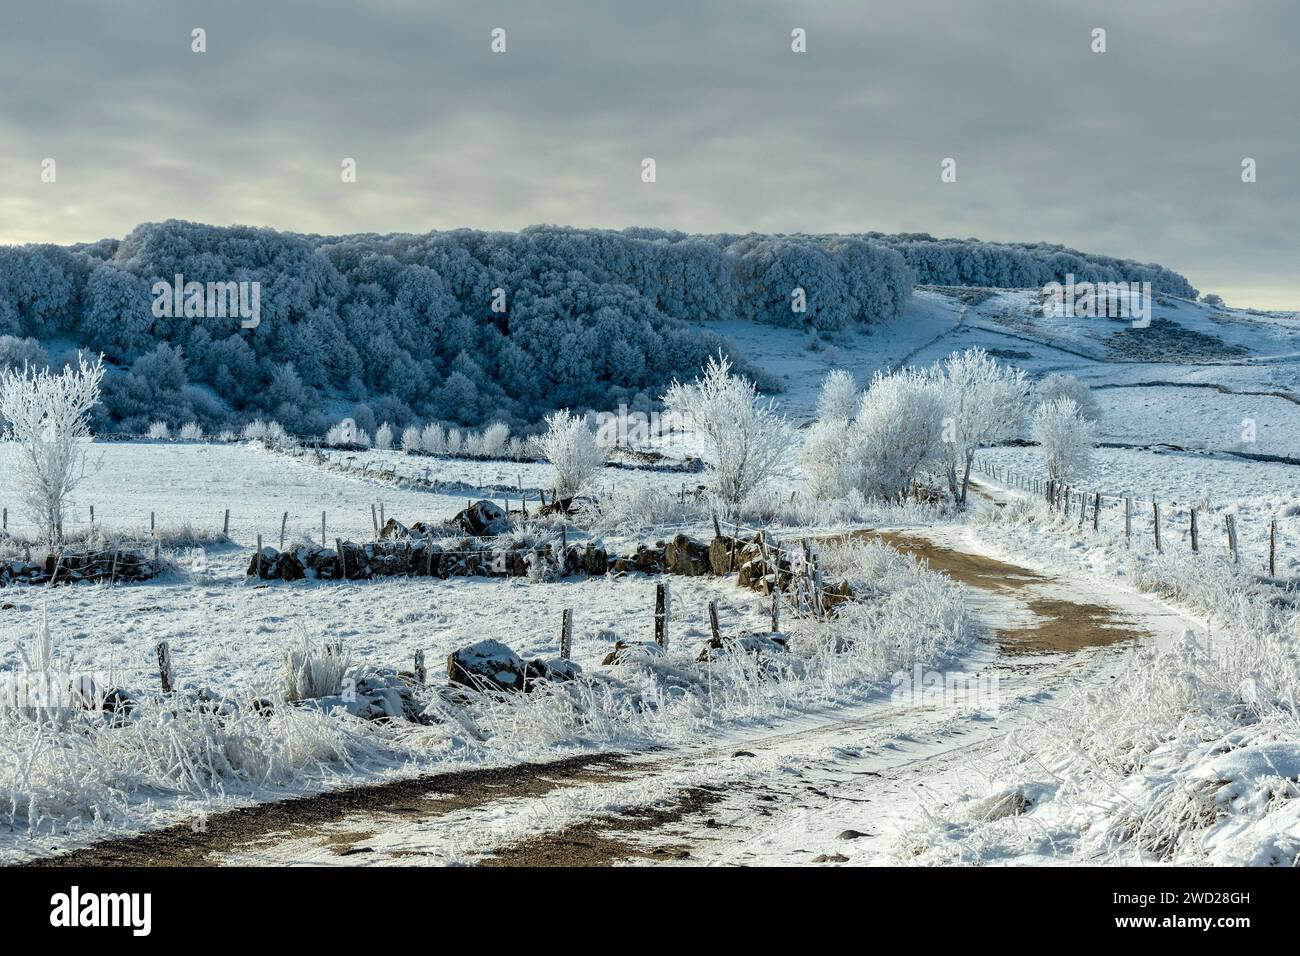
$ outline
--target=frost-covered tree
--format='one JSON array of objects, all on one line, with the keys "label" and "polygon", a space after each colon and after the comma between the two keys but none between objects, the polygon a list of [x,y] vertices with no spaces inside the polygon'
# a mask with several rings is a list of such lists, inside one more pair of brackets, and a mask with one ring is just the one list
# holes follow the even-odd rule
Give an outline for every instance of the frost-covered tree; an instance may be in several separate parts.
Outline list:
[{"label": "frost-covered tree", "polygon": [[1075,401],[1068,397],[1061,397],[1036,406],[1032,419],[1032,437],[1038,444],[1050,478],[1057,481],[1073,482],[1087,475],[1092,465],[1092,455],[1097,443],[1097,425],[1084,415]]},{"label": "frost-covered tree", "polygon": [[427,423],[422,430],[420,438],[420,446],[426,453],[442,455],[446,453],[447,449],[446,433],[442,426],[436,423]]},{"label": "frost-covered tree", "polygon": [[1090,387],[1075,377],[1062,373],[1053,373],[1046,376],[1037,383],[1034,390],[1034,406],[1050,403],[1060,398],[1069,398],[1075,401],[1080,413],[1091,421],[1098,422],[1101,416],[1100,409]]},{"label": "frost-covered tree", "polygon": [[499,458],[504,456],[510,436],[510,427],[502,422],[496,422],[486,428],[482,434],[481,445],[481,452],[484,457],[491,458]]},{"label": "frost-covered tree", "polygon": [[374,442],[376,449],[385,451],[393,449],[394,436],[393,429],[388,422],[383,422],[376,431]]},{"label": "frost-covered tree", "polygon": [[104,370],[101,356],[92,364],[79,355],[79,366],[55,373],[48,369],[6,370],[0,374],[0,417],[4,424],[3,438],[18,445],[13,480],[24,509],[50,546],[62,541],[63,521],[69,498],[85,473],[85,444],[91,439],[90,414],[98,399]]},{"label": "frost-covered tree", "polygon": [[762,398],[751,380],[731,372],[730,359],[721,354],[710,358],[701,375],[687,385],[674,380],[662,398],[663,405],[688,427],[698,430],[704,440],[714,493],[727,503],[737,503],[769,481],[782,465],[795,440],[794,432],[787,420],[777,412],[772,400]]},{"label": "frost-covered tree", "polygon": [[850,466],[854,484],[865,496],[895,500],[904,498],[925,469],[939,460],[946,407],[942,383],[936,376],[907,369],[886,374],[878,373],[862,397],[860,407],[847,435],[850,452]]},{"label": "frost-covered tree", "polygon": [[815,423],[804,442],[800,459],[811,493],[818,498],[835,498],[855,489],[868,498],[902,499],[923,473],[940,461],[939,448],[945,407],[941,383],[936,375],[908,370],[876,375],[849,417],[834,414]]},{"label": "frost-covered tree", "polygon": [[961,353],[954,352],[933,370],[943,398],[944,411],[940,449],[949,490],[955,500],[966,505],[970,471],[976,454],[981,447],[1012,437],[1023,421],[1026,414],[1030,384],[1023,371],[998,364],[982,349],[977,347]]},{"label": "frost-covered tree", "polygon": [[546,420],[546,431],[537,438],[537,445],[542,455],[555,468],[553,491],[558,499],[569,499],[579,493],[594,477],[604,463],[605,451],[597,442],[595,434],[587,425],[584,419],[564,409],[550,414]]},{"label": "frost-covered tree", "polygon": [[851,419],[856,412],[859,400],[858,388],[851,374],[841,369],[834,369],[823,380],[817,403],[817,419],[822,422]]},{"label": "frost-covered tree", "polygon": [[401,434],[401,446],[404,452],[409,453],[421,451],[421,430],[417,427],[413,425],[405,427]]}]

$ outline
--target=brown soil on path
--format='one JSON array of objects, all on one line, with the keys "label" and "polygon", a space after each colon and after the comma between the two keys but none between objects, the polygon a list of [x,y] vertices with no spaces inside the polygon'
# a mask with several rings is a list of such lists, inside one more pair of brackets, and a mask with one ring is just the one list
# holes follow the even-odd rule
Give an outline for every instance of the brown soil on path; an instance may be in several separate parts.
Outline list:
[{"label": "brown soil on path", "polygon": [[1076,603],[1057,599],[1041,598],[1028,601],[1028,606],[1039,619],[1031,625],[1019,628],[999,629],[996,633],[1001,649],[1008,653],[1074,652],[1089,647],[1103,646],[1144,636],[1146,632],[1122,626],[1126,623],[1117,619],[1113,610],[1100,605]]},{"label": "brown soil on path", "polygon": [[1022,597],[1037,619],[1033,623],[1020,627],[997,629],[996,634],[1001,649],[1008,654],[1044,653],[1068,653],[1146,636],[1146,632],[1127,627],[1111,608],[1045,596],[1035,597],[1025,593],[1037,585],[1049,583],[1051,578],[996,559],[939,546],[922,537],[898,532],[861,531],[853,533],[852,537],[879,541],[899,551],[925,561],[932,570],[941,572],[961,583],[992,592],[1014,593]]},{"label": "brown soil on path", "polygon": [[372,784],[306,797],[265,804],[209,815],[199,828],[187,823],[130,837],[110,840],[50,858],[32,861],[25,865],[41,867],[60,866],[114,867],[129,866],[213,866],[213,855],[255,848],[260,842],[273,844],[302,837],[319,837],[341,857],[367,851],[355,845],[375,834],[366,832],[329,831],[326,827],[357,813],[373,818],[420,820],[505,799],[535,797],[566,786],[622,780],[627,778],[624,754],[583,755],[547,763],[449,772],[380,784]]},{"label": "brown soil on path", "polygon": [[926,561],[932,570],[944,573],[955,581],[985,590],[1019,590],[1031,582],[1046,580],[1043,576],[1017,566],[983,556],[958,551],[937,545],[923,537],[897,532],[862,531],[853,533],[852,537],[879,541],[901,552]]},{"label": "brown soil on path", "polygon": [[609,866],[631,859],[668,860],[689,858],[689,851],[683,846],[674,844],[647,846],[635,842],[635,834],[653,832],[699,812],[722,800],[722,788],[690,787],[679,792],[671,803],[665,805],[624,807],[616,816],[605,816],[583,821],[560,830],[542,834],[492,851],[492,855],[481,859],[478,865],[491,867],[514,866],[548,867]]}]

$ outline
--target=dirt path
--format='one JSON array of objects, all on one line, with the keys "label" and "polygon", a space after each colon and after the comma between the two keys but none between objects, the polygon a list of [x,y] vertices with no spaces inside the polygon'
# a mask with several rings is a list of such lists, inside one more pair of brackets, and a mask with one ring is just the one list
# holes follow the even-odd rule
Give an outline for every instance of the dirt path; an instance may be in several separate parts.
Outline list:
[{"label": "dirt path", "polygon": [[1101,587],[1065,581],[980,553],[968,529],[860,532],[916,557],[971,588],[969,599],[993,636],[965,666],[997,677],[1001,705],[995,716],[876,699],[825,718],[796,721],[779,732],[757,730],[671,753],[590,755],[543,764],[441,774],[212,815],[200,831],[182,825],[77,851],[40,865],[365,864],[605,865],[624,862],[881,862],[929,804],[950,798],[991,762],[1007,733],[1050,720],[1060,694],[1080,678],[1119,664],[1115,644],[1187,623],[1161,620],[1161,611],[1135,595],[1119,608]]}]

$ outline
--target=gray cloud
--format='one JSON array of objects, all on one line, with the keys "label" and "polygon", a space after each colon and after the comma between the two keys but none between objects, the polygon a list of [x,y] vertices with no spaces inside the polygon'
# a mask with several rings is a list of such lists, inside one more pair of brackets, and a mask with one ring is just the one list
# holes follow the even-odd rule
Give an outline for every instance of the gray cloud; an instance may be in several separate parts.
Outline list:
[{"label": "gray cloud", "polygon": [[[514,229],[537,221],[612,227],[646,224],[700,231],[928,231],[938,235],[1049,241],[1166,264],[1234,303],[1300,308],[1295,266],[1300,119],[1294,111],[1300,7],[1290,2],[1013,3],[930,0],[897,4],[617,2],[474,3],[281,1],[266,3],[88,2],[57,4],[16,0],[0,41],[0,241],[78,241],[123,234],[140,221],[174,217],[318,232],[414,231],[461,226]],[[487,33],[496,25],[508,30],[509,53],[490,54]],[[358,159],[359,182],[344,186],[337,173],[345,155]],[[808,30],[808,54],[789,52],[789,32],[796,25]],[[659,182],[641,184],[638,163],[645,155],[657,159]],[[1239,162],[1248,155],[1259,163],[1259,183],[1242,185]],[[40,160],[58,160],[58,184],[39,183]],[[939,161],[957,158],[958,183],[940,184]],[[209,53],[190,53],[190,29],[207,29]],[[1092,27],[1107,29],[1108,53],[1089,52]]]}]

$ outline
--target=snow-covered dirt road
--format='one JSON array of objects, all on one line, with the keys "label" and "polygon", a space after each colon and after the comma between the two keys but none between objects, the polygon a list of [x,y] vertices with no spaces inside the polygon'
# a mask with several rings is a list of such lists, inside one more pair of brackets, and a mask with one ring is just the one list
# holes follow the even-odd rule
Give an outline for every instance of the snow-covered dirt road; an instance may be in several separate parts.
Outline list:
[{"label": "snow-covered dirt road", "polygon": [[826,717],[798,719],[773,730],[734,733],[697,746],[645,753],[583,756],[543,765],[457,772],[344,791],[214,816],[197,827],[181,827],[98,846],[53,861],[104,865],[210,863],[285,865],[592,864],[647,862],[766,864],[896,862],[908,856],[909,832],[928,811],[979,785],[996,765],[995,756],[1013,730],[1021,740],[1055,721],[1060,700],[1078,681],[1102,684],[1119,672],[1134,641],[1167,640],[1198,625],[1147,596],[1117,588],[1113,581],[1038,573],[988,551],[973,527],[893,529],[880,535],[893,546],[919,554],[966,586],[988,634],[957,676],[984,689],[977,707],[955,698],[938,705],[904,696],[880,697]]}]

